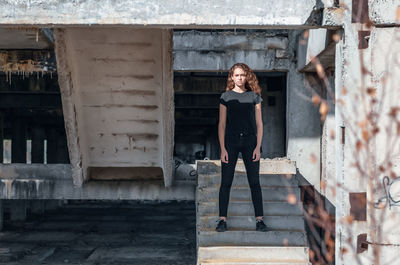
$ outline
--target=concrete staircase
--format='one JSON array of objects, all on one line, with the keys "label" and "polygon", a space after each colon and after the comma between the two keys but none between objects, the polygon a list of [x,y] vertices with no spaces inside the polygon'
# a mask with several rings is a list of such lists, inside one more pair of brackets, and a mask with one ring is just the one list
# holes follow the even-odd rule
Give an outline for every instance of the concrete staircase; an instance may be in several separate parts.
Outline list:
[{"label": "concrete staircase", "polygon": [[260,180],[263,194],[264,212],[264,222],[273,230],[269,232],[255,232],[255,223],[254,210],[243,162],[239,160],[236,169],[235,177],[232,186],[228,211],[228,231],[220,233],[215,231],[218,218],[218,197],[220,181],[220,161],[197,161],[198,182],[196,194],[197,234],[197,264],[217,265],[228,264],[242,264],[295,265],[309,265],[308,249],[303,217],[298,182],[294,176],[296,169],[294,163],[288,160],[272,160],[262,161],[260,167]]}]

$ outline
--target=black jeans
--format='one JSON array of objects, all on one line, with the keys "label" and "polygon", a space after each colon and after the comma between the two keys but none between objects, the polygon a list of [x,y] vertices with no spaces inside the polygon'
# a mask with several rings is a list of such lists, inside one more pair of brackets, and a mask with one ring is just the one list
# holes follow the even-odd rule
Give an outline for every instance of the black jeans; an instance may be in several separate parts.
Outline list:
[{"label": "black jeans", "polygon": [[251,190],[252,200],[255,212],[255,216],[263,216],[263,208],[262,195],[259,178],[259,173],[260,161],[254,162],[253,161],[252,155],[257,143],[257,139],[256,135],[225,135],[225,145],[228,155],[228,163],[221,162],[222,171],[221,178],[221,184],[219,192],[219,216],[226,217],[230,194],[230,191],[232,184],[239,152],[241,152],[245,166],[249,185]]}]

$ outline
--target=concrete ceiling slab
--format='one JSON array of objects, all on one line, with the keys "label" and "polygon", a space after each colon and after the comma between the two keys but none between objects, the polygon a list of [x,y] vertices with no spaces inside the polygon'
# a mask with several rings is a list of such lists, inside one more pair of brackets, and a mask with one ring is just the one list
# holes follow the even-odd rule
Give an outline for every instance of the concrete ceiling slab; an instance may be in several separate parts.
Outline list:
[{"label": "concrete ceiling slab", "polygon": [[19,49],[52,49],[53,45],[52,44],[42,30],[38,29],[28,29],[30,28],[25,29],[5,28],[0,28],[0,49],[4,50],[8,50],[10,49],[14,50]]}]

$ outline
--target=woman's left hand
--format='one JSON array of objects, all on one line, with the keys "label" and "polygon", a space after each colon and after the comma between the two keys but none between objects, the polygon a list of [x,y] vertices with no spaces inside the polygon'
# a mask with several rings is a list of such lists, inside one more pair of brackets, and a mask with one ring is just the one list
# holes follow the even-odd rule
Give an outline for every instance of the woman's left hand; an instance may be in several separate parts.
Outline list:
[{"label": "woman's left hand", "polygon": [[252,159],[253,157],[253,162],[256,162],[260,160],[260,154],[261,156],[260,148],[258,147],[256,147],[253,152]]}]

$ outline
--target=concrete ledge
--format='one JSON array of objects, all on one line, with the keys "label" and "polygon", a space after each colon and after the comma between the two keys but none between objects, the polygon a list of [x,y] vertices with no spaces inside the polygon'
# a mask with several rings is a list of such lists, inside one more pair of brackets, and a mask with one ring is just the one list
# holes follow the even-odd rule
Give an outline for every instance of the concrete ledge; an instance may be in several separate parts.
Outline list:
[{"label": "concrete ledge", "polygon": [[[296,163],[288,159],[281,158],[277,159],[260,159],[260,174],[296,174]],[[220,173],[221,167],[221,160],[197,160],[196,165],[198,174],[205,174]],[[236,166],[236,172],[246,172],[244,164],[242,159],[239,159]]]},{"label": "concrete ledge", "polygon": [[73,185],[71,169],[70,164],[11,164],[0,166],[0,199],[74,199],[129,200],[195,200],[195,181],[176,181],[172,187],[166,188],[162,180],[136,181],[117,180],[88,181],[81,187],[77,187]]}]

